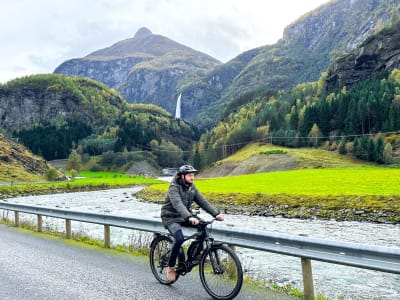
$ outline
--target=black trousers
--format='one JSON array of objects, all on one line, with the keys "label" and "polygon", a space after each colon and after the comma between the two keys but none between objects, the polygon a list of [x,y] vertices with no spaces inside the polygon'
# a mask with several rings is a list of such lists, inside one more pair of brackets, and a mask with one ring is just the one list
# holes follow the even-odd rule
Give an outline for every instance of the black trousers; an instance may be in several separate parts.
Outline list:
[{"label": "black trousers", "polygon": [[173,244],[171,250],[170,258],[168,264],[169,267],[174,267],[176,264],[176,260],[179,254],[180,248],[182,245],[184,241],[184,237],[182,229],[183,225],[185,227],[192,227],[190,223],[188,221],[184,222],[178,223],[173,223],[168,226],[167,228],[168,230],[174,238],[175,239]]}]

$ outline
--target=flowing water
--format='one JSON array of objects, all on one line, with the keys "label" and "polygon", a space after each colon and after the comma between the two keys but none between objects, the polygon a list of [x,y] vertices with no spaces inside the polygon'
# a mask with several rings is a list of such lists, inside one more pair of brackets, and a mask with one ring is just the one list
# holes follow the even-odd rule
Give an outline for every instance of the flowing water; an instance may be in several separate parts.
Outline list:
[{"label": "flowing water", "polygon": [[[310,237],[374,245],[400,247],[400,225],[380,224],[353,222],[341,222],[322,220],[305,220],[236,215],[227,215],[224,224],[244,228],[286,233],[295,235],[306,234]],[[320,293],[332,299],[400,299],[400,275],[386,273],[320,262],[312,261],[313,274],[316,293]],[[137,200],[132,194],[140,189],[140,187],[90,192],[60,194],[22,197],[9,199],[6,201],[24,204],[30,204],[89,212],[98,212],[131,217],[140,216],[150,217],[159,219],[160,205]],[[238,253],[246,273],[258,279],[266,280],[268,284],[276,284],[282,286],[288,284],[302,290],[302,279],[300,259],[287,256],[241,248],[237,248]],[[139,242],[147,242],[151,240],[151,234],[141,233],[126,229],[111,227],[111,243],[116,244],[124,244],[128,245]],[[103,239],[104,226],[78,222],[72,222],[72,230],[76,232],[83,232],[94,238]],[[43,227],[64,231],[65,221],[52,218],[43,218]],[[36,216],[21,214],[21,219],[36,222]],[[8,213],[0,211],[0,215]]]}]

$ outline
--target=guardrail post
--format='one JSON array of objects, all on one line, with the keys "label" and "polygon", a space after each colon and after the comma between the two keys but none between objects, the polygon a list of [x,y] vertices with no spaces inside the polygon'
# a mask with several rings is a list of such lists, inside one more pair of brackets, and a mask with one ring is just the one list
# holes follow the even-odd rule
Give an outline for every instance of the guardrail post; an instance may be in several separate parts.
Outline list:
[{"label": "guardrail post", "polygon": [[37,215],[37,230],[38,232],[42,232],[42,215]]},{"label": "guardrail post", "polygon": [[71,221],[70,219],[66,219],[66,237],[67,239],[71,239]]},{"label": "guardrail post", "polygon": [[15,226],[18,227],[19,227],[20,223],[19,218],[19,212],[17,211],[14,212],[15,216]]},{"label": "guardrail post", "polygon": [[[304,294],[304,299],[307,300],[315,300],[313,281],[312,269],[311,260],[307,258],[301,257],[301,263],[303,280]],[[300,234],[300,236],[308,236],[305,234]]]},{"label": "guardrail post", "polygon": [[104,225],[104,247],[106,248],[110,248],[110,225]]}]

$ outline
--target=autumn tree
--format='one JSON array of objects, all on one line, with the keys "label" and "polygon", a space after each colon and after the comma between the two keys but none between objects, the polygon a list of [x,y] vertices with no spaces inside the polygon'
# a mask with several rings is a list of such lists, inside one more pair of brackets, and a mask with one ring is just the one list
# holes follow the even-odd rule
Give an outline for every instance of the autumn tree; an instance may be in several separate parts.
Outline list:
[{"label": "autumn tree", "polygon": [[69,155],[66,167],[67,170],[76,170],[78,173],[82,166],[81,160],[81,157],[75,149],[73,149]]}]

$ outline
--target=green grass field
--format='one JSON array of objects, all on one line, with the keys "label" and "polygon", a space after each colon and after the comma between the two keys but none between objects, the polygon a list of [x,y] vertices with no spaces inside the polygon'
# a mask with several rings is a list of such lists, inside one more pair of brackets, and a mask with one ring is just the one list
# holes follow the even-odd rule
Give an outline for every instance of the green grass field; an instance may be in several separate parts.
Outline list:
[{"label": "green grass field", "polygon": [[[238,205],[243,205],[249,207],[264,207],[269,205],[280,206],[288,206],[292,208],[307,208],[316,207],[326,210],[355,209],[365,209],[369,211],[379,210],[395,212],[399,218],[400,208],[400,169],[371,167],[359,168],[313,169],[260,173],[256,174],[196,180],[195,184],[205,197],[221,207],[226,207]],[[138,196],[151,201],[162,202],[169,184],[155,184],[139,192]]]},{"label": "green grass field", "polygon": [[[227,177],[220,177],[209,179],[200,179],[195,182],[196,186],[202,191],[206,193],[236,193],[253,194],[257,193],[266,194],[317,195],[400,195],[400,169],[369,167],[367,168],[348,168],[326,169],[310,169],[262,173]],[[155,189],[165,192],[168,186],[167,184],[154,185]]]},{"label": "green grass field", "polygon": [[133,176],[125,174],[109,172],[81,172],[76,179],[70,181],[39,183],[20,184],[0,186],[0,198],[14,197],[20,195],[31,194],[29,195],[40,194],[46,194],[69,191],[80,191],[95,190],[116,188],[123,187],[127,187],[135,185],[145,185],[157,183],[161,181],[141,176]]}]

